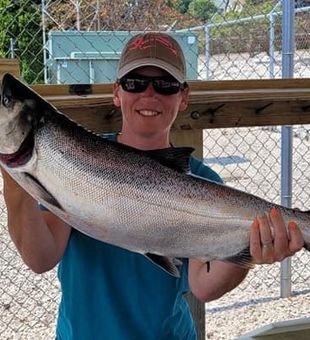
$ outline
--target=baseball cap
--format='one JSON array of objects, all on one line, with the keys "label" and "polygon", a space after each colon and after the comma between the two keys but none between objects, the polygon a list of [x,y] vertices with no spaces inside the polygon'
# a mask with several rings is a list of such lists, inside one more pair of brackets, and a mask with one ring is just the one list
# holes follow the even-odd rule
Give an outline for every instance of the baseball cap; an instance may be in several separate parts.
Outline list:
[{"label": "baseball cap", "polygon": [[139,67],[146,66],[156,66],[166,71],[179,81],[180,83],[184,83],[186,78],[186,65],[183,52],[179,44],[172,36],[162,32],[149,32],[145,33],[141,33],[132,37],[125,46],[122,52],[118,67],[117,74],[118,80],[131,71]]}]

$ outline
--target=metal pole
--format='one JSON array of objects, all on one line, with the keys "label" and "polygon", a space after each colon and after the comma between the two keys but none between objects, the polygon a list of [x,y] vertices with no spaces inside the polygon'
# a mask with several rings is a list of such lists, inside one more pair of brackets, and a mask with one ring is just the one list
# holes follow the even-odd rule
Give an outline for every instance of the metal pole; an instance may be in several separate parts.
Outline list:
[{"label": "metal pole", "polygon": [[75,0],[70,0],[70,1],[73,5],[75,7],[76,15],[76,27],[77,31],[80,31],[80,0],[73,1]]},{"label": "metal pole", "polygon": [[[295,2],[291,0],[282,0],[282,78],[293,78],[294,66],[294,20],[295,13],[294,4]],[[281,204],[287,207],[291,207],[292,203],[292,134],[292,128],[289,126],[283,126],[281,132]],[[291,259],[289,258],[281,262],[281,297],[287,297],[291,295]]]},{"label": "metal pole", "polygon": [[15,57],[15,49],[14,44],[15,46],[14,39],[12,38],[10,38],[10,55],[11,59],[14,59]]},{"label": "metal pole", "polygon": [[276,36],[275,31],[276,25],[276,21],[275,21],[278,14],[277,11],[278,8],[281,3],[279,0],[268,15],[269,19],[269,70],[269,75],[271,79],[275,78],[275,50]]},{"label": "metal pole", "polygon": [[45,5],[45,0],[42,0],[41,2],[41,6],[42,24],[42,32],[43,50],[43,60],[44,70],[43,68],[44,74],[44,83],[47,84],[48,82],[48,78],[47,61],[46,38],[46,34],[45,15],[45,10],[46,12]]},{"label": "metal pole", "polygon": [[271,14],[270,12],[269,19],[270,23],[269,24],[270,29],[269,38],[269,74],[270,78],[274,78],[275,76],[274,72],[275,56],[275,19],[276,15],[273,11]]},{"label": "metal pole", "polygon": [[205,57],[206,75],[206,80],[210,79],[209,78],[209,74],[210,60],[210,32],[209,27],[207,24],[204,26],[205,36]]},{"label": "metal pole", "polygon": [[100,5],[99,0],[97,0],[96,7],[97,23],[97,31],[100,31],[101,30],[100,23]]},{"label": "metal pole", "polygon": [[78,31],[80,31],[80,1],[78,0],[76,2],[76,14],[77,16],[76,21],[77,19],[76,26]]}]

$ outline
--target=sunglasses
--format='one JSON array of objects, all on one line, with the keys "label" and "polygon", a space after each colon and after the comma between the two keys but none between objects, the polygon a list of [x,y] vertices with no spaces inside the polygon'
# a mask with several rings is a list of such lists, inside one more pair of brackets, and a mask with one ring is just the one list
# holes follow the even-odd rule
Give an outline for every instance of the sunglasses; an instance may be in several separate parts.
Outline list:
[{"label": "sunglasses", "polygon": [[171,76],[148,77],[148,76],[137,75],[131,74],[133,75],[127,75],[118,80],[117,79],[117,83],[121,85],[122,89],[127,92],[134,93],[140,93],[145,91],[150,83],[151,83],[155,91],[156,92],[162,95],[172,95],[177,93],[181,90],[183,90],[187,87],[187,83],[181,83]]}]

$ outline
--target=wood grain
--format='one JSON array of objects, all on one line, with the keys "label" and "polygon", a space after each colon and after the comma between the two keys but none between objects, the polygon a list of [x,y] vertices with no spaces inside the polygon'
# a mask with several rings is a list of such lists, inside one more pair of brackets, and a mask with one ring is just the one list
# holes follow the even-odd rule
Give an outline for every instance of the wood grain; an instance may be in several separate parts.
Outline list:
[{"label": "wood grain", "polygon": [[[310,124],[310,79],[300,79],[284,80],[249,80],[227,81],[190,81],[190,96],[188,109],[184,112],[180,112],[172,130],[192,130],[212,128],[219,128],[253,126],[278,125]],[[61,85],[37,85],[32,88],[62,111],[81,124],[96,131],[114,131],[120,129],[121,119],[121,113],[112,103],[112,84],[97,84],[91,86],[91,94],[85,95],[70,94],[69,86]]]},{"label": "wood grain", "polygon": [[1,82],[2,78],[5,73],[10,73],[14,75],[15,77],[19,77],[20,72],[19,67],[19,63],[17,59],[6,59],[2,58],[4,59],[0,59],[0,80]]}]

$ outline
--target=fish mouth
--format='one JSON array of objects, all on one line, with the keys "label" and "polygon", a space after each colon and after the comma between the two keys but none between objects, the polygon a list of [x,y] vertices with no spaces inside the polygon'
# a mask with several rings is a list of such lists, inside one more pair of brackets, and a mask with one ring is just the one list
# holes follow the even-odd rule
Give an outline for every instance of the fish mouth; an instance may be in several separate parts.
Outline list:
[{"label": "fish mouth", "polygon": [[32,130],[31,130],[25,139],[22,143],[20,147],[15,153],[9,154],[1,154],[0,152],[0,161],[10,168],[15,168],[24,165],[31,159],[33,151],[34,145],[34,134]]}]

